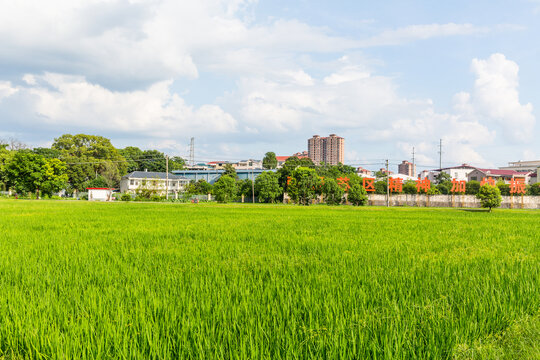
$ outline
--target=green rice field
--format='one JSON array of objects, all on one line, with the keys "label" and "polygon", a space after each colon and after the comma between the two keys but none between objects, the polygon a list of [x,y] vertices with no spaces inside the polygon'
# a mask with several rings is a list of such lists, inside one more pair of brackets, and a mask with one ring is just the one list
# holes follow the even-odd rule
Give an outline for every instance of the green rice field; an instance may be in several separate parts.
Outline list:
[{"label": "green rice field", "polygon": [[492,213],[449,209],[255,205],[233,205],[2,200],[0,204],[0,359],[540,359],[540,211],[496,210]]}]

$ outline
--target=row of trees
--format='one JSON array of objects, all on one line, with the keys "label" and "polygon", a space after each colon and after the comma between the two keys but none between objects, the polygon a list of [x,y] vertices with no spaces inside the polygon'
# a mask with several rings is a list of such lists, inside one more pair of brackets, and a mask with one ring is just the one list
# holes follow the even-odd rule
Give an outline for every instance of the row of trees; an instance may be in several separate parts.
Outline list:
[{"label": "row of trees", "polygon": [[[264,172],[257,177],[254,183],[249,179],[239,180],[233,167],[226,165],[224,173],[213,186],[202,180],[188,186],[187,192],[191,194],[213,194],[217,201],[224,202],[234,201],[242,196],[249,198],[256,196],[259,202],[266,202],[271,203],[282,201],[285,193],[296,203],[307,205],[322,196],[326,203],[336,205],[342,203],[346,197],[348,202],[357,205],[364,205],[367,201],[367,194],[362,185],[362,180],[356,173],[354,168],[342,164],[335,166],[326,165],[316,166],[310,159],[294,157],[290,157],[277,172],[269,171]],[[348,183],[339,183],[338,179],[347,177]]]},{"label": "row of trees", "polygon": [[[118,149],[113,146],[109,139],[99,136],[80,134],[76,135],[66,134],[55,139],[50,148],[41,147],[32,149],[15,140],[0,141],[0,189],[5,190],[10,189],[20,194],[30,193],[39,191],[45,194],[51,194],[65,189],[70,193],[76,191],[83,191],[88,187],[117,187],[122,176],[133,171],[153,171],[164,172],[166,168],[166,158],[164,154],[156,150],[142,150],[136,147],[127,147],[123,149]],[[169,171],[182,169],[184,165],[184,159],[172,156],[169,160]]]}]

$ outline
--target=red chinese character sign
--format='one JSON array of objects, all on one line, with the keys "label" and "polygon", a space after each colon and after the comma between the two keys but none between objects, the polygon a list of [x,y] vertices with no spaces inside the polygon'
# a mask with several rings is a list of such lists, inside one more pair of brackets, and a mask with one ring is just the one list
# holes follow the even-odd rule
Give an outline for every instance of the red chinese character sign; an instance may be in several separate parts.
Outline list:
[{"label": "red chinese character sign", "polygon": [[450,191],[453,193],[465,193],[466,189],[466,181],[459,181],[455,179],[452,179],[452,187]]},{"label": "red chinese character sign", "polygon": [[389,181],[389,188],[390,192],[394,192],[401,193],[403,189],[403,182],[401,178],[390,178]]},{"label": "red chinese character sign", "polygon": [[375,179],[373,178],[363,178],[363,185],[364,189],[368,192],[375,192],[375,188],[374,183]]},{"label": "red chinese character sign", "polygon": [[526,192],[526,188],[525,179],[521,178],[512,178],[510,182],[510,194],[525,194]]},{"label": "red chinese character sign", "polygon": [[420,179],[416,180],[416,184],[417,192],[419,193],[423,193],[421,192],[427,193],[428,191],[431,187],[431,183],[429,179],[428,178],[422,179],[418,178]]},{"label": "red chinese character sign", "polygon": [[495,182],[492,177],[486,178],[484,177],[481,182],[480,185],[482,186],[486,184],[489,184],[491,186],[495,186]]},{"label": "red chinese character sign", "polygon": [[351,180],[347,177],[340,177],[336,179],[339,186],[346,192],[350,189],[349,180]]}]

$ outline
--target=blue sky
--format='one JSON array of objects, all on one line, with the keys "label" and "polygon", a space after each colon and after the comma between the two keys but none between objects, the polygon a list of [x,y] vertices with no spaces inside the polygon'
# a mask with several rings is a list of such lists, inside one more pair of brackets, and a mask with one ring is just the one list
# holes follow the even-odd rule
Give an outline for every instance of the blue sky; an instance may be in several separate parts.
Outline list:
[{"label": "blue sky", "polygon": [[537,115],[540,77],[540,48],[534,44],[540,33],[540,1],[363,1],[201,0],[196,2],[172,0],[53,0],[46,2],[32,0],[0,1],[0,138],[16,138],[32,146],[49,145],[54,138],[64,133],[90,133],[109,137],[117,147],[132,145],[144,148],[156,148],[173,155],[187,156],[190,137],[195,136],[197,160],[259,158],[268,150],[284,156],[306,149],[308,136],[335,133],[346,138],[346,162],[350,164],[373,164],[389,157],[393,163],[410,158],[414,146],[419,164],[428,167],[438,164],[437,143],[442,137],[445,165],[468,163],[481,166],[504,166],[508,161],[539,159]]}]

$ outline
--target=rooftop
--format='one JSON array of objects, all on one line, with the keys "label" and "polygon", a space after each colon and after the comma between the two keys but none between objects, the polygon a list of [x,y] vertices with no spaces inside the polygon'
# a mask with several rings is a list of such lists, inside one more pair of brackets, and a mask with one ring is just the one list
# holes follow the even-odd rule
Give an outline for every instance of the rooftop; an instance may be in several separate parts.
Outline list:
[{"label": "rooftop", "polygon": [[[122,177],[122,179],[129,179],[133,178],[140,179],[163,179],[163,180],[167,179],[167,173],[165,172],[155,172],[139,171],[135,171]],[[171,180],[180,180],[185,179],[187,178],[177,175],[176,175],[169,173],[168,177],[170,181]]]}]

